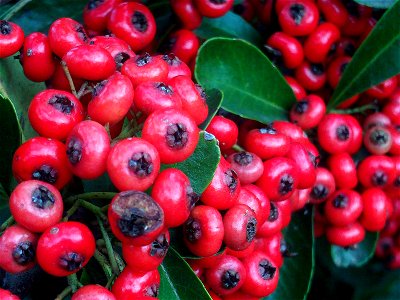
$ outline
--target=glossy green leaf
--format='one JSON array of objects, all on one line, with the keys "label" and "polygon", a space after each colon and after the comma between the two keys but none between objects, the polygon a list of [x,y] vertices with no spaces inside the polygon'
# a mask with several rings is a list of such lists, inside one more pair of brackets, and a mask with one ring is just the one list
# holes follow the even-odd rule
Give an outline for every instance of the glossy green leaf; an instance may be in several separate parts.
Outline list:
[{"label": "glossy green leaf", "polygon": [[339,83],[328,105],[328,109],[332,109],[347,99],[399,73],[400,71],[400,1],[397,1],[381,18],[367,38],[356,52],[351,61],[347,66]]},{"label": "glossy green leaf", "polygon": [[199,125],[199,128],[205,130],[211,121],[212,119],[216,114],[218,110],[221,106],[223,99],[223,94],[220,90],[216,89],[210,89],[212,90],[206,92],[207,94],[208,114],[207,118],[203,123]]},{"label": "glossy green leaf", "polygon": [[0,94],[9,99],[10,99],[14,106],[16,111],[19,123],[22,129],[23,135],[26,139],[37,135],[35,131],[32,128],[29,122],[27,111],[32,98],[40,91],[45,89],[44,84],[31,82],[24,76],[22,68],[18,60],[16,60],[11,57],[11,58],[0,60]]},{"label": "glossy green leaf", "polygon": [[15,151],[21,143],[22,137],[21,133],[21,129],[18,123],[17,116],[14,107],[11,102],[8,98],[4,97],[2,91],[0,91],[0,160],[0,182],[3,186],[6,192],[11,192],[10,184],[12,175],[11,166],[13,155]]},{"label": "glossy green leaf", "polygon": [[375,8],[388,8],[395,3],[396,0],[356,0],[354,1],[360,4]]},{"label": "glossy green leaf", "polygon": [[314,269],[314,247],[313,224],[313,215],[310,208],[305,209],[307,210],[297,212],[293,214],[290,224],[284,233],[284,238],[288,245],[291,252],[297,253],[297,256],[285,258],[283,266],[280,270],[280,274],[278,286],[275,292],[268,297],[264,298],[268,300],[295,299],[306,299],[310,287]]},{"label": "glossy green leaf", "polygon": [[164,260],[159,269],[161,280],[159,294],[158,298],[161,300],[176,300],[199,299],[204,300],[211,299],[203,284],[197,276],[193,272],[190,267],[185,261],[173,248],[170,248]]},{"label": "glossy green leaf", "polygon": [[215,37],[224,37],[237,38],[245,40],[256,45],[260,45],[263,43],[263,39],[259,33],[246,21],[238,15],[232,12],[228,12],[228,13],[221,17],[217,18],[204,18],[200,27],[195,30],[196,35],[204,39],[207,39]]},{"label": "glossy green leaf", "polygon": [[347,267],[354,266],[358,267],[363,265],[367,263],[374,254],[378,237],[378,233],[367,232],[365,239],[354,248],[345,248],[333,245],[331,247],[331,253],[332,259],[336,266],[341,267]]},{"label": "glossy green leaf", "polygon": [[211,182],[220,159],[220,151],[215,137],[205,132],[201,132],[200,135],[198,144],[193,154],[189,158],[182,162],[174,164],[162,165],[162,169],[172,168],[176,168],[184,172],[189,178],[194,191],[200,195]]},{"label": "glossy green leaf", "polygon": [[224,38],[213,38],[204,43],[199,50],[196,64],[195,75],[198,82],[207,89],[216,88],[221,90],[225,96],[221,106],[228,111],[246,118],[253,119],[264,123],[279,119],[287,119],[288,111],[295,101],[295,97],[291,89],[279,71],[272,64],[266,56],[257,48],[246,41]]}]

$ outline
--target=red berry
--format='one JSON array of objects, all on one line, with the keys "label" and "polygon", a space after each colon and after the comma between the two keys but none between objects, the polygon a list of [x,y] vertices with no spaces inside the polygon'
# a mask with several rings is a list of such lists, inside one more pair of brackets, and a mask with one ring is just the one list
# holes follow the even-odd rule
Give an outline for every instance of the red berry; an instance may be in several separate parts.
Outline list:
[{"label": "red berry", "polygon": [[222,116],[214,116],[206,129],[206,131],[214,135],[219,142],[219,147],[220,145],[221,150],[227,150],[231,148],[236,143],[238,136],[238,128],[235,122],[229,119]]},{"label": "red berry", "polygon": [[258,180],[263,173],[264,167],[262,161],[256,154],[245,151],[241,151],[243,152],[234,153],[230,155],[226,160],[231,163],[231,167],[236,173],[240,181],[243,185],[252,183]]},{"label": "red berry", "polygon": [[196,34],[189,30],[185,29],[181,29],[176,31],[169,35],[168,39],[166,41],[164,52],[168,53],[172,53],[178,57],[182,61],[187,64],[196,56],[199,46],[199,42]]},{"label": "red berry", "polygon": [[202,16],[194,4],[193,0],[171,0],[171,6],[173,10],[180,20],[182,24],[183,28],[185,28],[189,30],[193,30],[199,27],[202,21]]},{"label": "red berry", "polygon": [[164,54],[162,58],[168,65],[168,80],[181,75],[191,78],[192,74],[190,69],[187,65],[187,64],[182,61],[176,56],[173,54]]},{"label": "red berry", "polygon": [[0,288],[0,299],[5,300],[19,300],[21,299],[17,296],[11,293],[10,291]]},{"label": "red berry", "polygon": [[319,63],[315,64],[309,63],[308,61],[304,61],[295,71],[295,78],[306,90],[313,91],[319,90],[321,88],[325,85],[327,78],[326,71],[323,65]]},{"label": "red berry", "polygon": [[193,1],[201,15],[211,18],[217,18],[222,16],[226,14],[232,7],[235,1],[231,0],[216,1],[214,0],[193,0]]},{"label": "red berry", "polygon": [[352,189],[356,187],[358,182],[356,165],[355,164],[352,157],[347,153],[341,153],[335,154],[330,156],[327,163],[329,170],[335,179],[335,184],[338,189]]},{"label": "red berry", "polygon": [[334,193],[336,185],[335,186],[335,181],[334,177],[330,171],[324,168],[317,168],[316,171],[316,180],[313,187],[311,188],[310,195],[310,203],[311,203],[315,204],[324,202],[326,200]]},{"label": "red berry", "polygon": [[283,218],[281,209],[277,206],[275,202],[270,202],[270,212],[268,217],[265,222],[260,225],[262,226],[258,226],[257,235],[259,237],[269,237],[281,231],[283,227]]},{"label": "red berry", "polygon": [[99,285],[95,284],[89,284],[91,285],[86,285],[77,290],[73,295],[71,299],[72,300],[116,300],[115,296],[108,290],[105,288]]},{"label": "red berry", "polygon": [[86,5],[83,11],[83,20],[85,27],[92,30],[101,32],[107,29],[107,23],[110,15],[113,10],[122,0],[102,0],[98,1],[94,0],[90,0]]},{"label": "red berry", "polygon": [[360,182],[363,186],[367,188],[372,187],[379,187],[384,188],[390,186],[394,182],[396,173],[395,169],[395,165],[393,159],[387,156],[381,155],[371,155],[362,161],[358,166],[357,172],[358,178]]},{"label": "red berry", "polygon": [[24,33],[20,26],[12,22],[4,20],[0,20],[0,58],[5,58],[14,54],[19,51],[23,44],[24,40]]},{"label": "red berry", "polygon": [[381,189],[377,188],[370,188],[363,192],[361,196],[363,204],[363,211],[360,220],[361,225],[368,231],[381,231],[385,226],[387,218],[387,202],[389,201],[385,194]]},{"label": "red berry", "polygon": [[377,85],[370,88],[366,91],[366,94],[372,97],[379,99],[383,99],[388,97],[396,90],[397,84],[397,80],[396,76],[394,76],[382,82]]},{"label": "red berry", "polygon": [[306,92],[302,85],[295,79],[294,78],[289,76],[285,76],[285,78],[287,82],[292,89],[295,96],[298,101],[306,97]]},{"label": "red berry", "polygon": [[332,244],[342,247],[347,247],[352,246],[359,243],[364,239],[365,235],[365,230],[361,224],[357,222],[343,227],[338,227],[334,226],[326,228],[326,236],[328,241]]},{"label": "red berry", "polygon": [[374,155],[381,155],[385,154],[390,151],[393,141],[391,131],[389,128],[380,126],[375,126],[365,131],[363,142],[368,151]]},{"label": "red berry", "polygon": [[311,94],[306,97],[302,99],[297,101],[293,106],[290,113],[290,120],[294,123],[301,127],[303,130],[307,130],[316,127],[321,121],[325,114],[326,110],[326,106],[324,101],[321,97]]},{"label": "red berry", "polygon": [[363,203],[360,195],[356,192],[352,190],[338,190],[329,198],[325,204],[324,209],[325,216],[329,223],[335,226],[346,226],[354,222],[358,219],[361,214],[363,210]]},{"label": "red berry", "polygon": [[318,0],[317,3],[319,9],[323,15],[327,22],[329,22],[334,24],[339,28],[344,26],[346,22],[348,17],[348,13],[345,6],[344,6],[340,0]]},{"label": "red berry", "polygon": [[256,212],[257,219],[259,226],[264,223],[267,218],[268,218],[270,214],[270,210],[271,206],[270,207],[270,202],[263,191],[257,186],[253,184],[250,184],[243,186],[243,190],[244,189],[252,193],[257,199],[259,203],[260,207],[260,212],[258,213]]},{"label": "red berry", "polygon": [[371,114],[365,118],[364,122],[363,123],[363,129],[366,131],[371,128],[377,126],[384,127],[388,127],[391,125],[391,121],[389,117],[384,114],[380,112],[376,112],[372,114]]}]

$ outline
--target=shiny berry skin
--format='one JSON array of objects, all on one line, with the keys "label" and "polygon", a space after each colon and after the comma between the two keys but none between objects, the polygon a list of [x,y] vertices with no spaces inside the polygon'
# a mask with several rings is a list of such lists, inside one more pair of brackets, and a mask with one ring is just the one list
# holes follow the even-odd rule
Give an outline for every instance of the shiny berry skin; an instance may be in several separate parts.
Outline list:
[{"label": "shiny berry skin", "polygon": [[310,1],[304,0],[299,0],[295,1],[291,1],[286,3],[281,9],[278,17],[280,26],[284,32],[292,36],[303,36],[308,35],[315,30],[317,26],[319,18],[319,13],[318,9],[314,3]]},{"label": "shiny berry skin", "polygon": [[138,51],[143,49],[148,45],[149,45],[155,36],[156,32],[156,25],[155,20],[150,10],[142,4],[134,2],[128,3],[121,3],[113,9],[110,15],[108,23],[108,29],[119,38],[125,41],[129,44],[133,51]]},{"label": "shiny berry skin", "polygon": [[382,155],[387,153],[391,149],[393,141],[391,131],[389,128],[380,126],[374,126],[365,132],[363,141],[364,145],[371,154],[378,155]]},{"label": "shiny berry skin", "polygon": [[221,156],[221,158],[213,177],[212,181],[204,191],[201,196],[201,201],[205,204],[213,207],[217,209],[222,210],[228,209],[235,205],[240,191],[240,182],[235,171],[231,167],[229,163]]},{"label": "shiny berry skin", "polygon": [[310,91],[314,91],[318,90],[323,87],[326,81],[327,76],[323,65],[318,63],[319,64],[312,64],[307,61],[303,61],[303,62],[295,71],[295,78],[305,89]]},{"label": "shiny berry skin", "polygon": [[240,289],[246,278],[246,272],[244,267],[241,261],[237,258],[233,256],[229,255],[224,255],[215,265],[205,271],[205,280],[208,286],[215,292],[219,295],[226,295],[231,294]]},{"label": "shiny berry skin", "polygon": [[326,201],[324,208],[324,212],[325,216],[329,223],[335,226],[345,226],[350,224],[354,222],[358,219],[361,214],[363,210],[363,203],[360,195],[356,192],[352,190],[338,190]]},{"label": "shiny berry skin", "polygon": [[230,155],[226,160],[231,163],[231,167],[236,173],[242,185],[244,185],[252,183],[258,180],[263,173],[264,167],[262,161],[256,154],[245,151],[241,151],[243,152],[234,153]]},{"label": "shiny berry skin", "polygon": [[263,160],[268,159],[274,157],[284,156],[289,150],[290,146],[290,138],[283,134],[278,132],[275,128],[273,123],[265,125],[263,128],[250,130],[247,135],[244,142],[244,146],[247,151],[254,153],[258,156]]},{"label": "shiny berry skin", "polygon": [[219,211],[212,207],[204,205],[198,205],[191,212],[188,220],[183,224],[183,237],[185,244],[192,253],[198,256],[205,257],[211,256],[217,253],[221,247],[224,236],[224,227],[222,217]]},{"label": "shiny berry skin", "polygon": [[86,285],[78,289],[73,295],[71,299],[72,300],[116,300],[115,296],[107,289],[99,285],[95,284],[89,284],[91,285]]},{"label": "shiny berry skin", "polygon": [[59,90],[47,89],[38,93],[31,101],[28,111],[29,120],[33,128],[42,136],[56,139],[62,141],[66,139],[73,127],[83,120],[85,116],[84,108],[79,100],[71,93]]},{"label": "shiny berry skin", "polygon": [[[279,210],[282,217],[282,227],[284,228],[288,226],[290,222],[291,218],[292,207],[291,206],[291,198],[285,200],[276,202],[275,203]],[[294,193],[295,194],[294,192],[292,195],[292,197]],[[297,191],[296,189],[295,193]]]},{"label": "shiny berry skin", "polygon": [[85,44],[88,40],[87,34],[81,24],[74,20],[69,18],[60,18],[52,23],[49,29],[48,36],[50,44],[52,50],[58,57],[62,58],[68,51],[77,46]]},{"label": "shiny berry skin", "polygon": [[366,94],[372,97],[379,99],[384,99],[390,96],[396,89],[397,85],[397,81],[396,76],[394,76],[370,88],[366,91]]},{"label": "shiny berry skin", "polygon": [[269,206],[270,204],[269,215],[265,222],[258,226],[257,235],[257,237],[269,237],[279,232],[283,229],[283,218],[281,209],[277,206],[275,202],[271,202],[270,201]]},{"label": "shiny berry skin", "polygon": [[310,203],[316,204],[321,203],[328,199],[335,191],[336,186],[334,177],[331,172],[327,169],[320,167],[316,169],[316,180],[313,187],[311,188],[310,195]]},{"label": "shiny berry skin", "polygon": [[138,272],[126,267],[117,278],[114,283],[112,287],[112,292],[118,300],[145,299],[152,299],[157,298],[160,284],[160,275],[157,269],[147,272]]},{"label": "shiny berry skin", "polygon": [[389,127],[389,129],[392,139],[392,144],[390,150],[389,148],[389,152],[390,154],[400,156],[400,125],[395,125],[397,126],[393,126]]},{"label": "shiny berry skin", "polygon": [[182,75],[191,78],[191,71],[187,64],[180,60],[176,55],[172,54],[166,54],[162,56],[162,58],[168,65],[168,80],[170,80],[175,77],[178,76]]},{"label": "shiny berry skin", "polygon": [[91,119],[98,122],[103,125],[107,123],[114,124],[123,119],[130,109],[133,102],[134,90],[132,85],[128,77],[116,72],[112,76],[96,85],[93,90],[93,96],[88,105],[88,114]]},{"label": "shiny berry skin", "polygon": [[168,251],[170,243],[170,236],[168,230],[165,229],[162,233],[153,240],[150,244],[142,246],[135,246],[131,244],[127,243],[122,243],[122,251],[123,257],[129,268],[135,271],[146,272],[154,270],[161,264]]},{"label": "shiny berry skin", "polygon": [[382,110],[383,113],[390,118],[390,119],[394,126],[395,125],[400,125],[400,96],[399,99],[391,98],[389,100],[385,105]]},{"label": "shiny berry skin", "polygon": [[236,143],[238,136],[238,128],[235,122],[229,119],[222,116],[214,116],[206,129],[207,132],[213,134],[219,142],[219,146],[221,150],[225,150],[229,149]]},{"label": "shiny berry skin", "polygon": [[264,173],[256,183],[265,193],[268,198],[272,201],[281,201],[286,199],[290,197],[297,187],[299,180],[299,172],[298,168],[293,160],[287,158],[281,157],[275,157],[264,162]]},{"label": "shiny berry skin", "polygon": [[193,30],[197,28],[201,25],[203,16],[200,13],[194,4],[193,0],[172,0],[170,1],[172,9],[175,13],[181,22],[184,29]]},{"label": "shiny berry skin", "polygon": [[279,277],[279,269],[269,256],[259,251],[255,251],[249,256],[242,260],[244,266],[247,274],[246,279],[241,289],[242,291],[254,296],[260,297],[264,297],[272,293],[276,288],[278,283]]},{"label": "shiny berry skin", "polygon": [[0,268],[10,273],[19,273],[27,270],[31,268],[35,265],[35,255],[38,237],[30,231],[19,225],[13,225],[4,230],[0,239],[0,250],[2,254],[0,257]]},{"label": "shiny berry skin", "polygon": [[58,141],[41,137],[37,137],[28,140],[19,147],[14,154],[12,164],[13,175],[17,180],[19,182],[32,179],[44,181],[53,185],[57,188],[60,189],[68,183],[72,177],[72,174],[67,165],[67,161],[66,148],[64,144]]},{"label": "shiny berry skin", "polygon": [[351,57],[347,56],[340,56],[336,58],[330,63],[327,73],[328,77],[328,81],[329,85],[333,88],[336,88],[346,67],[351,60]]},{"label": "shiny berry skin", "polygon": [[165,224],[166,227],[176,227],[182,225],[188,218],[191,210],[199,199],[199,195],[196,194],[190,184],[189,178],[180,170],[171,168],[162,171],[157,177],[152,188],[151,195],[156,202],[160,205],[164,212]]},{"label": "shiny berry skin", "polygon": [[95,252],[95,240],[92,233],[87,226],[81,223],[69,221],[70,222],[63,222],[49,228],[43,233],[39,239],[37,247],[37,261],[41,268],[46,272],[54,276],[66,276],[77,272],[86,265]]},{"label": "shiny berry skin", "polygon": [[383,155],[371,155],[365,159],[358,165],[357,172],[358,178],[360,182],[363,186],[367,188],[374,187],[379,187],[384,188],[390,186],[394,182],[396,173],[395,169],[395,165],[393,159],[387,156]]},{"label": "shiny berry skin", "polygon": [[259,203],[260,207],[260,212],[256,213],[256,215],[259,227],[265,222],[269,216],[271,207],[269,199],[268,199],[263,191],[257,186],[253,184],[250,184],[242,186],[242,190],[243,189],[252,193],[257,199]]},{"label": "shiny berry skin", "polygon": [[222,16],[226,14],[232,7],[235,1],[231,0],[193,0],[194,3],[200,14],[203,16],[211,18],[217,18]]},{"label": "shiny berry skin", "polygon": [[151,56],[147,53],[134,57],[130,59],[125,62],[121,69],[121,74],[128,76],[131,81],[133,86],[135,87],[140,83],[148,81],[165,82],[168,76],[168,65],[162,58],[162,56]]},{"label": "shiny berry skin", "polygon": [[336,50],[335,53],[336,56],[353,56],[355,52],[357,47],[356,43],[352,38],[348,37],[342,37],[337,44]]},{"label": "shiny berry skin", "polygon": [[225,214],[223,218],[224,230],[224,243],[231,249],[237,251],[243,250],[249,247],[250,243],[254,240],[257,229],[257,221],[256,216],[254,212],[248,205],[242,204],[237,204],[228,210]]},{"label": "shiny berry skin", "polygon": [[270,257],[272,261],[276,264],[276,266],[280,268],[283,264],[284,260],[284,255],[290,255],[288,248],[281,232],[278,233],[267,238],[260,238],[255,241],[258,243],[255,248],[255,251],[259,251],[263,252]]},{"label": "shiny berry skin", "polygon": [[318,0],[317,3],[318,7],[320,11],[323,15],[326,21],[332,23],[338,27],[340,27],[339,28],[344,26],[346,22],[348,17],[348,13],[345,6],[344,6],[340,0]]},{"label": "shiny berry skin", "polygon": [[54,225],[61,220],[63,212],[63,202],[60,192],[53,186],[47,183],[35,180],[29,180],[21,183],[15,188],[11,195],[9,204],[11,213],[16,221],[18,223],[33,232],[43,232],[49,227]]},{"label": "shiny berry skin", "polygon": [[372,13],[372,9],[368,7],[363,5],[359,5],[354,2],[349,1],[344,3],[349,13],[347,20],[345,24],[341,29],[342,33],[343,33],[347,36],[356,37],[361,35],[367,30],[369,19]]},{"label": "shiny berry skin", "polygon": [[118,194],[113,198],[108,210],[108,217],[112,231],[117,238],[124,243],[128,243],[135,246],[142,246],[147,245],[157,238],[164,228],[164,213],[161,207],[148,195],[142,192],[136,191],[126,191]]},{"label": "shiny berry skin", "polygon": [[4,20],[0,20],[0,58],[5,58],[14,54],[19,51],[23,44],[24,40],[24,33],[20,26],[12,22]]},{"label": "shiny berry skin", "polygon": [[10,291],[0,288],[0,299],[5,300],[19,300],[21,299],[17,296],[11,293]]},{"label": "shiny berry skin", "polygon": [[335,179],[335,184],[338,189],[352,189],[356,187],[358,182],[356,165],[351,156],[348,153],[344,152],[342,153],[334,154],[329,157],[327,163],[329,170]]},{"label": "shiny berry skin", "polygon": [[162,82],[147,81],[141,83],[135,88],[134,107],[141,111],[146,115],[148,115],[155,111],[164,109],[173,108],[178,110],[182,109],[182,101],[179,95],[174,91],[172,87]]},{"label": "shiny berry skin", "polygon": [[286,68],[292,69],[297,67],[303,62],[304,56],[303,48],[300,42],[295,38],[290,35],[283,32],[275,32],[270,36],[265,45],[267,52],[268,57],[276,64],[279,64],[280,60],[282,60]]},{"label": "shiny berry skin", "polygon": [[72,76],[92,81],[97,81],[106,79],[114,73],[116,69],[116,66],[113,58],[108,51],[104,49],[99,46],[91,44],[93,45],[81,45],[71,49],[64,55],[62,59],[66,64]]},{"label": "shiny berry skin", "polygon": [[326,228],[326,238],[331,244],[336,245],[342,247],[347,247],[352,246],[359,243],[364,239],[365,235],[365,231],[364,227],[357,222],[356,222],[349,225],[342,227],[331,226]]},{"label": "shiny berry skin", "polygon": [[300,100],[306,97],[306,92],[302,85],[295,79],[294,78],[289,76],[285,76],[286,81],[292,89],[295,96],[297,100]]},{"label": "shiny berry skin", "polygon": [[93,179],[102,175],[106,170],[108,154],[110,150],[110,139],[105,128],[95,121],[85,120],[75,126],[69,135],[66,141],[68,165],[73,174],[83,179]]},{"label": "shiny berry skin", "polygon": [[237,251],[233,250],[229,248],[226,248],[226,254],[233,256],[237,258],[241,259],[248,256],[250,254],[254,251],[255,247],[255,240],[257,239],[254,239],[246,249]]},{"label": "shiny berry skin", "polygon": [[326,151],[331,154],[346,152],[349,147],[352,140],[352,133],[350,125],[346,118],[342,115],[338,114],[326,114],[318,126],[318,140],[321,147]]},{"label": "shiny berry skin", "polygon": [[387,218],[387,202],[389,201],[384,191],[378,188],[371,188],[364,191],[361,196],[363,203],[363,211],[360,220],[361,225],[368,231],[381,231],[385,226]]},{"label": "shiny berry skin", "polygon": [[[47,88],[50,89],[62,90],[67,92],[71,92],[71,87],[66,76],[64,71],[60,63],[58,63],[54,72],[50,79],[48,79],[45,83]],[[76,90],[79,90],[82,85],[85,81],[82,79],[76,78],[72,78]]]},{"label": "shiny berry skin", "polygon": [[308,36],[304,44],[304,52],[305,56],[310,62],[315,63],[322,63],[326,60],[330,53],[333,47],[335,47],[335,43],[339,41],[340,37],[340,32],[338,28],[334,24],[330,23],[322,23]]},{"label": "shiny berry skin", "polygon": [[190,76],[176,76],[167,82],[173,87],[175,92],[179,95],[182,101],[182,108],[193,118],[197,125],[198,125],[205,121],[208,115],[208,108],[206,100],[207,96],[203,89],[202,89],[200,85],[196,85],[191,79]]},{"label": "shiny berry skin", "polygon": [[307,130],[316,127],[320,122],[324,116],[326,111],[326,106],[324,100],[320,97],[314,94],[310,94],[304,98],[297,101],[292,107],[290,114],[290,120],[294,123],[301,127],[303,130]]},{"label": "shiny berry skin", "polygon": [[86,5],[83,11],[83,20],[85,27],[92,30],[101,32],[107,29],[107,24],[110,14],[116,5],[118,5],[122,0],[90,0]]},{"label": "shiny berry skin", "polygon": [[172,53],[178,57],[182,61],[187,64],[196,56],[199,46],[199,42],[197,36],[192,31],[185,29],[180,29],[170,34],[164,45],[165,49],[164,50],[165,53]]},{"label": "shiny berry skin", "polygon": [[194,151],[197,145],[199,137],[199,130],[194,121],[186,112],[172,109],[154,111],[145,121],[142,132],[142,138],[155,146],[158,151],[160,158],[160,162],[170,164],[186,160]]},{"label": "shiny berry skin", "polygon": [[356,118],[351,115],[343,115],[346,120],[352,133],[352,136],[349,147],[348,147],[346,152],[350,153],[348,154],[353,154],[357,153],[360,149],[363,141],[363,131],[361,126],[359,122]]},{"label": "shiny berry skin", "polygon": [[29,35],[25,38],[23,46],[20,57],[24,72],[25,76],[29,79],[36,82],[40,82],[48,80],[52,76],[56,69],[56,65],[50,45],[49,41],[46,35],[38,32],[34,32]]},{"label": "shiny berry skin", "polygon": [[121,141],[114,145],[109,153],[107,161],[107,171],[113,184],[121,191],[130,190],[135,190],[144,191],[152,185],[157,176],[160,166],[160,159],[157,149],[151,144],[143,139],[132,137]]}]

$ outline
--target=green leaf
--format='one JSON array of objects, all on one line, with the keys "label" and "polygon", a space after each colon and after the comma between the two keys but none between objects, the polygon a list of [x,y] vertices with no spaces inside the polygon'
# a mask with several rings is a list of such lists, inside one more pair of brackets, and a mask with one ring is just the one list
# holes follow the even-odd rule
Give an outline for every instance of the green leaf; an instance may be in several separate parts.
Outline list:
[{"label": "green leaf", "polygon": [[22,68],[19,62],[11,57],[9,58],[0,60],[0,94],[11,100],[15,108],[20,126],[22,127],[23,137],[27,139],[37,135],[31,126],[29,121],[27,112],[32,98],[40,91],[45,89],[44,83],[35,83],[30,81],[24,76]]},{"label": "green leaf", "polygon": [[400,14],[400,1],[397,1],[390,9],[386,11],[367,38],[356,52],[351,61],[347,66],[339,83],[328,105],[328,109],[332,109],[347,99],[399,73],[400,73]]},{"label": "green leaf", "polygon": [[173,248],[170,248],[164,260],[159,269],[161,281],[158,299],[163,300],[168,300],[205,299],[211,299],[203,284],[197,276],[193,272],[188,264],[179,255]]},{"label": "green leaf", "polygon": [[0,183],[0,224],[1,224],[6,220],[7,220],[10,215],[9,206],[8,201],[9,203],[9,199],[8,195],[1,182]]},{"label": "green leaf", "polygon": [[346,268],[350,266],[354,266],[359,267],[367,263],[374,254],[378,237],[378,233],[367,232],[364,240],[360,243],[359,243],[355,249],[351,248],[345,248],[333,245],[331,247],[331,255],[332,259],[336,266]]},{"label": "green leaf", "polygon": [[207,89],[216,88],[220,89],[224,95],[222,106],[225,110],[249,119],[253,119],[264,123],[279,119],[287,119],[288,111],[295,102],[295,97],[291,89],[279,71],[272,64],[266,56],[257,48],[246,41],[224,38],[214,38],[205,42],[199,50],[196,63],[195,76],[198,82]]},{"label": "green leaf", "polygon": [[264,298],[269,300],[294,299],[306,299],[310,287],[314,269],[314,247],[313,224],[313,215],[310,209],[305,209],[307,210],[297,212],[293,214],[290,224],[284,234],[285,241],[289,244],[291,252],[296,252],[297,256],[285,258],[283,266],[280,270],[280,274],[278,286],[275,292],[268,297]]},{"label": "green leaf", "polygon": [[381,280],[376,281],[372,284],[367,286],[363,286],[358,288],[352,300],[370,300],[372,299],[377,300],[395,300],[400,299],[400,288],[399,290],[400,282],[400,270],[394,270],[392,271],[386,270],[385,275],[379,279]]},{"label": "green leaf", "polygon": [[21,143],[22,138],[21,129],[18,123],[16,112],[14,107],[10,100],[3,95],[0,89],[0,157],[0,182],[5,190],[6,191],[11,192],[11,188],[10,186],[12,174],[11,165],[13,155],[15,151]]},{"label": "green leaf", "polygon": [[232,12],[228,12],[228,13],[221,17],[217,18],[204,18],[200,27],[195,30],[196,35],[204,39],[207,39],[215,37],[222,37],[237,38],[245,40],[256,45],[261,45],[264,41],[260,34],[246,21],[238,15]]},{"label": "green leaf", "polygon": [[208,114],[207,118],[203,123],[199,125],[199,128],[205,130],[211,121],[212,119],[216,114],[218,110],[221,106],[223,99],[223,94],[220,90],[216,89],[211,89],[210,91],[206,91],[207,96]]},{"label": "green leaf", "polygon": [[205,132],[201,132],[200,135],[198,144],[193,154],[189,158],[182,162],[174,164],[162,165],[161,169],[174,168],[178,169],[184,172],[189,178],[194,191],[199,194],[200,194],[204,191],[211,181],[213,177],[218,164],[220,160],[220,151],[215,137]]},{"label": "green leaf", "polygon": [[375,8],[388,8],[393,4],[394,4],[396,0],[356,0],[354,1],[360,4]]}]

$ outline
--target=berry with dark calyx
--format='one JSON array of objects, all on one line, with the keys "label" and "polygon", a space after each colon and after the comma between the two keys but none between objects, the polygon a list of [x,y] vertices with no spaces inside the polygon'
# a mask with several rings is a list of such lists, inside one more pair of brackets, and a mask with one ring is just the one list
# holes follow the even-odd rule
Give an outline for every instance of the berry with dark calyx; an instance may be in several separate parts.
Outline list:
[{"label": "berry with dark calyx", "polygon": [[316,169],[316,181],[311,189],[310,194],[310,203],[316,204],[321,203],[327,200],[335,191],[336,186],[335,184],[335,180],[332,174],[328,169],[320,167]]},{"label": "berry with dark calyx", "polygon": [[319,9],[326,21],[334,24],[338,27],[340,28],[344,26],[346,22],[348,17],[348,13],[344,4],[339,0],[318,0],[317,3]]},{"label": "berry with dark calyx", "polygon": [[4,20],[0,20],[0,58],[5,58],[14,54],[22,47],[24,40],[24,33],[20,26],[12,22]]},{"label": "berry with dark calyx", "polygon": [[211,18],[217,18],[222,16],[228,12],[232,7],[235,1],[231,0],[193,0],[194,3],[200,14],[203,16]]},{"label": "berry with dark calyx", "polygon": [[249,184],[257,181],[262,174],[264,169],[262,161],[256,154],[250,152],[244,151],[240,151],[242,152],[234,153],[228,156],[227,161],[231,163],[231,167],[237,174],[241,184]]},{"label": "berry with dark calyx", "polygon": [[366,131],[364,135],[364,145],[369,152],[375,155],[381,155],[385,154],[390,151],[393,141],[390,129],[386,127],[378,126],[374,126]]},{"label": "berry with dark calyx", "polygon": [[284,65],[288,68],[292,69],[298,67],[304,59],[304,54],[302,46],[300,42],[296,39],[288,34],[281,32],[276,32],[271,35],[267,41],[265,46],[268,56],[274,63],[279,65],[280,60],[283,60]]},{"label": "berry with dark calyx", "polygon": [[277,206],[275,202],[270,202],[270,212],[268,217],[258,228],[257,233],[257,237],[269,237],[281,231],[283,227],[283,218],[281,209]]},{"label": "berry with dark calyx", "polygon": [[294,123],[301,127],[303,130],[307,130],[316,127],[320,122],[324,116],[326,111],[326,106],[324,101],[321,97],[311,94],[306,97],[302,99],[297,101],[293,106],[290,112],[290,120]]},{"label": "berry with dark calyx", "polygon": [[195,33],[189,30],[185,29],[180,29],[170,34],[168,38],[163,47],[164,53],[172,53],[178,57],[182,61],[187,64],[196,56],[199,46],[199,42],[197,37]]},{"label": "berry with dark calyx", "polygon": [[360,216],[363,210],[363,202],[360,195],[356,192],[352,190],[338,190],[329,198],[325,204],[324,209],[324,213],[327,221],[331,224],[335,226],[346,226],[356,221]]},{"label": "berry with dark calyx", "polygon": [[390,118],[383,113],[381,112],[376,112],[367,116],[363,122],[363,129],[366,131],[371,128],[376,126],[383,127],[390,127],[391,123],[391,122]]},{"label": "berry with dark calyx", "polygon": [[169,80],[177,76],[186,76],[190,78],[191,78],[191,71],[187,64],[180,60],[177,56],[172,53],[170,53],[162,56],[163,60],[168,64],[168,80]]},{"label": "berry with dark calyx", "polygon": [[368,188],[373,187],[377,187],[384,188],[390,186],[394,182],[396,173],[395,168],[394,162],[392,158],[384,155],[371,155],[361,161],[357,168],[357,173],[359,181],[364,187]]},{"label": "berry with dark calyx", "polygon": [[313,64],[305,60],[295,71],[295,77],[297,81],[301,84],[304,89],[311,91],[316,91],[320,89],[325,85],[327,78],[326,69],[325,71],[324,65],[319,63]]},{"label": "berry with dark calyx", "polygon": [[83,11],[83,22],[86,28],[96,31],[101,32],[107,29],[107,24],[110,14],[117,4],[118,5],[122,0],[89,0],[85,7]]},{"label": "berry with dark calyx", "polygon": [[333,88],[336,88],[340,80],[345,69],[351,60],[351,56],[340,56],[336,58],[335,58],[329,65],[327,72],[327,77],[329,85]]}]

